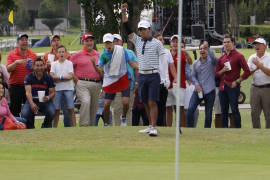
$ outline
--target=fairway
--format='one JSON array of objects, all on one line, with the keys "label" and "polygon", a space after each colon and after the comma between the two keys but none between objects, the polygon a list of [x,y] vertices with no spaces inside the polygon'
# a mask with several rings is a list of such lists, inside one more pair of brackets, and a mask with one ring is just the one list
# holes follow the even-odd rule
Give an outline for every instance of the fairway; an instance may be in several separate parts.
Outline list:
[{"label": "fairway", "polygon": [[[18,131],[10,131],[0,132],[0,159],[1,179],[8,180],[44,179],[87,180],[141,180],[161,180],[174,179],[174,166],[175,132],[175,128],[159,128],[159,137],[153,138],[137,133],[140,127],[100,127],[78,128],[41,129]],[[266,130],[242,129],[206,129],[198,128],[196,129],[183,129],[184,134],[180,137],[180,179],[189,180],[229,180],[233,179],[242,180],[254,180],[252,179],[265,180],[270,178],[270,158],[269,154],[270,150],[270,132]]]}]

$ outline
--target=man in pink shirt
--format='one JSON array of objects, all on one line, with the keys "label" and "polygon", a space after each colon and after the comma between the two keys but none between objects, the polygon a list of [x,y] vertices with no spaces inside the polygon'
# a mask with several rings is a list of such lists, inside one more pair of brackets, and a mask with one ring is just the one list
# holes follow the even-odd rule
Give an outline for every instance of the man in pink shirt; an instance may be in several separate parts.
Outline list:
[{"label": "man in pink shirt", "polygon": [[98,107],[98,99],[101,88],[101,79],[102,75],[98,71],[96,65],[98,61],[99,54],[94,48],[94,36],[90,33],[85,33],[82,37],[83,49],[77,53],[72,55],[71,60],[73,64],[74,70],[74,79],[76,90],[76,94],[81,102],[80,113],[80,117],[79,126],[93,126],[96,114]]},{"label": "man in pink shirt", "polygon": [[[234,119],[236,128],[241,128],[241,118],[240,113],[238,107],[238,99],[240,92],[240,85],[243,80],[247,79],[250,74],[250,71],[246,61],[243,55],[236,50],[234,46],[234,38],[230,35],[225,35],[223,42],[225,53],[220,57],[216,67],[216,76],[221,78],[219,89],[220,90],[219,94],[222,116],[222,125],[224,128],[228,128],[228,110],[230,105]],[[240,77],[241,69],[243,69],[244,72]]]}]

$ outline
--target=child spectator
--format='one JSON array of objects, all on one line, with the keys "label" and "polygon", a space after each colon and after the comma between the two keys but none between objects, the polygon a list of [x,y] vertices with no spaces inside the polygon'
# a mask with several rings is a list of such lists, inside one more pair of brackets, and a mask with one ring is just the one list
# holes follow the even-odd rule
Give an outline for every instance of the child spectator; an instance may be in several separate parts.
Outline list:
[{"label": "child spectator", "polygon": [[72,126],[76,126],[76,122],[74,112],[74,104],[73,95],[74,89],[72,80],[73,78],[73,66],[72,62],[66,59],[66,48],[62,45],[60,45],[57,50],[57,54],[59,58],[58,61],[53,62],[51,66],[51,70],[50,73],[54,80],[56,85],[55,90],[56,88],[56,92],[54,100],[54,104],[56,109],[55,116],[53,122],[53,127],[57,127],[58,125],[60,111],[61,107],[61,103],[62,99],[64,99],[72,121]]}]

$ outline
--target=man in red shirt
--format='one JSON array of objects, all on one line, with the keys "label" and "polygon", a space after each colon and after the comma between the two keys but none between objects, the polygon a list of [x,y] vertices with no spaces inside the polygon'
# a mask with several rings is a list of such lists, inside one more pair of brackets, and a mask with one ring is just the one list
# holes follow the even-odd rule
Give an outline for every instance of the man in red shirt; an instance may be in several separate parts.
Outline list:
[{"label": "man in red shirt", "polygon": [[[61,44],[61,39],[59,35],[53,35],[51,39],[51,49],[50,51],[45,53],[43,58],[44,62],[46,65],[48,72],[50,72],[51,63],[57,60],[58,60],[57,53],[57,46],[58,48]],[[67,50],[66,53],[66,57],[69,61],[71,56],[70,54]]]},{"label": "man in red shirt", "polygon": [[[186,127],[186,120],[184,110],[184,102],[185,102],[184,98],[185,94],[184,95],[184,90],[186,87],[186,82],[185,84],[186,78],[186,68],[187,58],[186,53],[182,50],[181,57],[181,70],[180,89],[180,121],[181,119],[180,126],[182,127]],[[166,126],[172,126],[173,108],[174,105],[176,105],[176,95],[177,97],[176,91],[176,87],[173,87],[173,83],[174,79],[173,78],[172,73],[169,68],[170,87],[169,85],[168,94],[166,105]],[[177,72],[177,61],[178,41],[178,35],[173,35],[170,40],[170,45],[171,49],[170,50],[174,61],[174,65]]]},{"label": "man in red shirt", "polygon": [[24,80],[25,76],[29,74],[31,72],[30,68],[28,68],[30,65],[31,60],[36,60],[37,56],[37,55],[28,48],[28,35],[26,34],[19,34],[18,38],[17,39],[17,48],[14,50],[9,52],[7,58],[7,64],[6,62],[7,69],[10,74],[10,77],[8,82],[9,86],[10,100],[10,109],[13,115],[17,117],[19,117],[19,115],[21,111],[21,104],[26,102],[26,98],[24,84]]},{"label": "man in red shirt", "polygon": [[[236,50],[234,46],[234,38],[230,35],[225,35],[223,42],[225,52],[219,59],[218,63],[216,67],[216,76],[221,78],[219,89],[220,90],[219,94],[222,116],[222,125],[224,128],[228,128],[228,110],[230,105],[234,119],[236,128],[241,128],[241,116],[238,107],[238,99],[240,92],[240,85],[243,80],[247,79],[250,74],[250,71],[246,61],[243,55]],[[245,72],[240,76],[241,69]]]}]

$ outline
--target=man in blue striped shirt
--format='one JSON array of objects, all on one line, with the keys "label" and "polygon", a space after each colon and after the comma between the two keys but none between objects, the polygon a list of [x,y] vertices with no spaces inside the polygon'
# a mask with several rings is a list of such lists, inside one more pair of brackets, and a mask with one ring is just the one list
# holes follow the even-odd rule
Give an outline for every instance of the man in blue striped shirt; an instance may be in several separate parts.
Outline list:
[{"label": "man in blue striped shirt", "polygon": [[165,54],[165,52],[161,43],[161,42],[154,38],[152,38],[151,31],[151,26],[149,22],[144,20],[141,20],[138,25],[138,29],[140,37],[130,30],[128,23],[128,19],[126,14],[127,8],[127,3],[123,3],[125,4],[121,4],[122,15],[122,19],[123,25],[128,35],[130,41],[135,45],[138,58],[139,71],[138,80],[139,87],[138,90],[140,98],[144,103],[150,122],[150,126],[143,130],[139,131],[141,133],[147,133],[151,136],[157,136],[158,133],[156,128],[156,124],[158,113],[157,103],[156,103],[159,99],[159,88],[160,84],[159,65],[159,56]]},{"label": "man in blue striped shirt", "polygon": [[187,123],[188,127],[194,127],[194,113],[197,107],[203,99],[205,102],[205,122],[204,127],[207,128],[211,128],[212,118],[212,112],[214,104],[215,98],[215,74],[216,64],[217,62],[215,58],[211,58],[208,54],[208,47],[203,43],[201,43],[199,47],[200,53],[200,58],[194,62],[192,72],[192,81],[195,86],[195,90],[192,95],[190,101],[187,114]]}]

